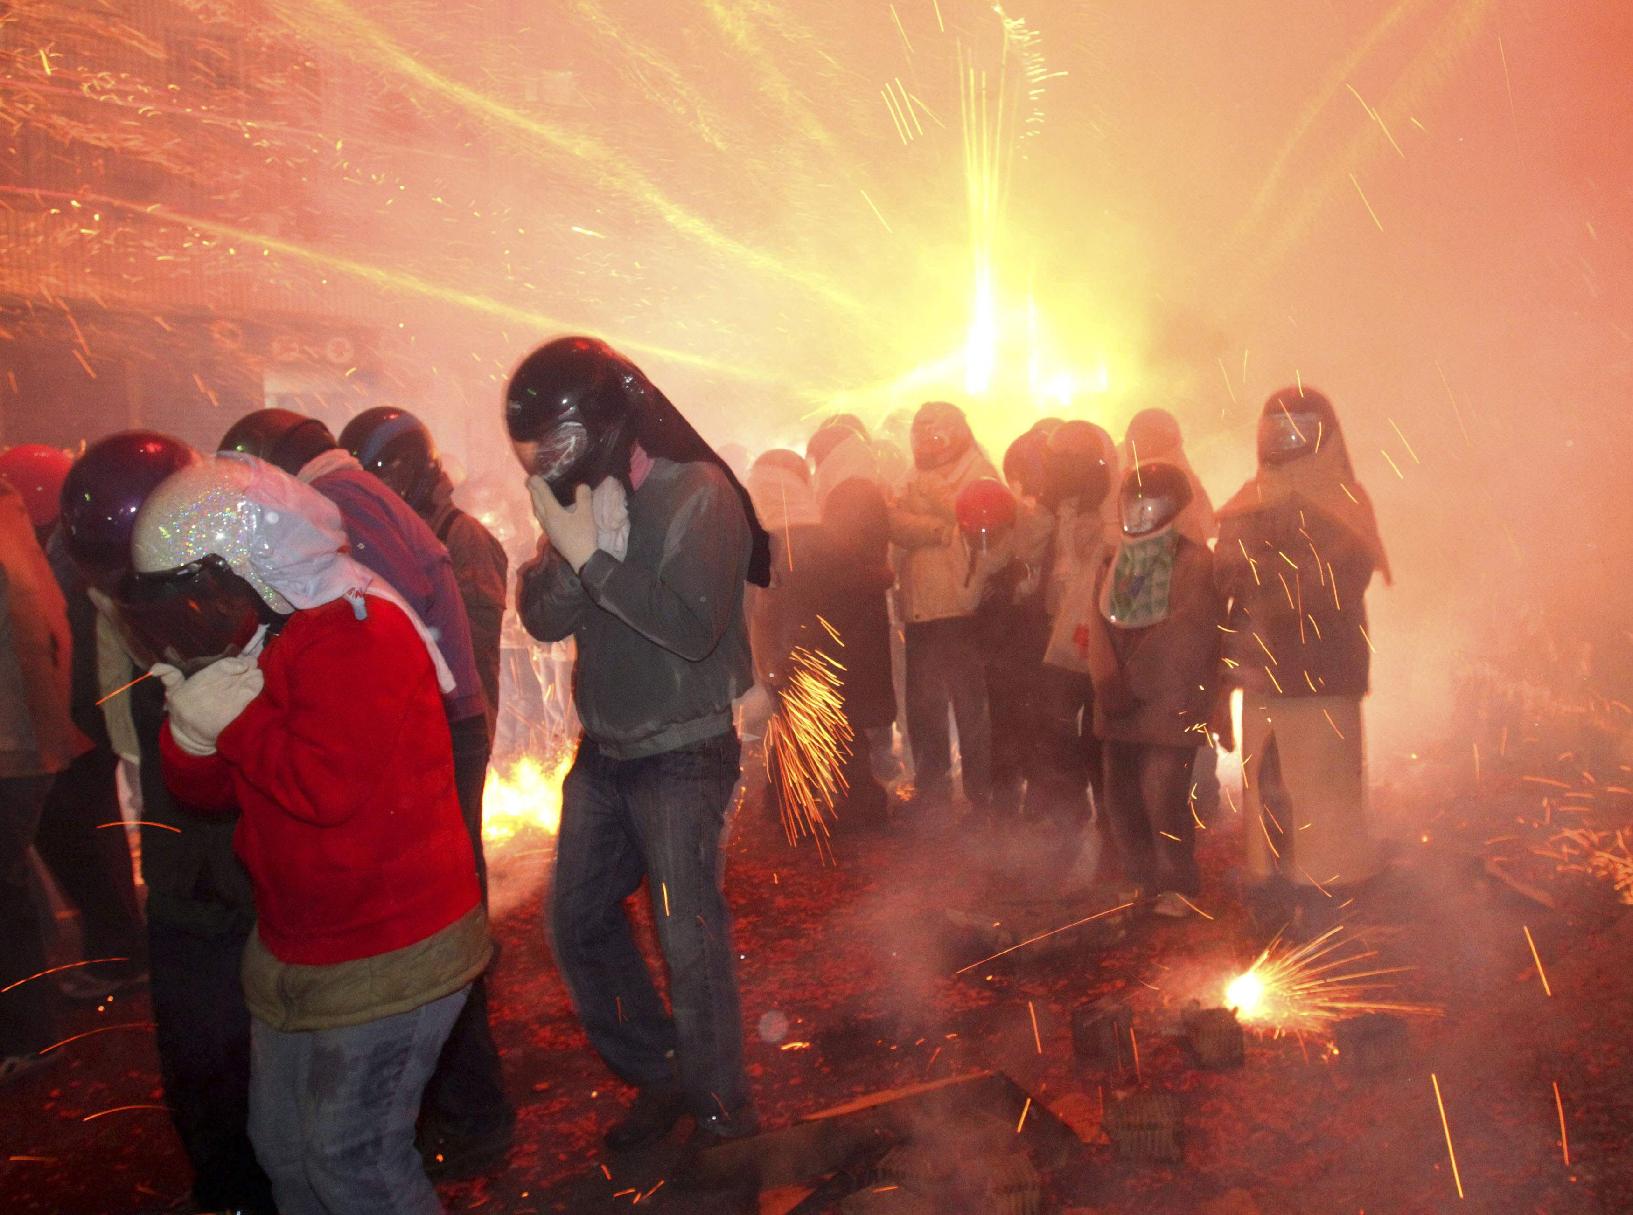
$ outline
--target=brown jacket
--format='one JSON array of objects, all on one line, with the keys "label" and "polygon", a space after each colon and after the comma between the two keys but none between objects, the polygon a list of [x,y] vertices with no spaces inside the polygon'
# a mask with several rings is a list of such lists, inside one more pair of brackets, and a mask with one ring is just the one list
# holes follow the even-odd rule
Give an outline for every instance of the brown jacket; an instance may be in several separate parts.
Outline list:
[{"label": "brown jacket", "polygon": [[0,480],[0,780],[58,773],[92,745],[74,725],[70,715],[72,646],[65,601],[42,550],[20,497],[11,487]]},{"label": "brown jacket", "polygon": [[[1137,629],[1117,629],[1095,611],[1088,640],[1091,675],[1095,686],[1094,732],[1101,740],[1183,747],[1206,746],[1205,724],[1217,693],[1224,607],[1215,585],[1212,553],[1205,547],[1181,536],[1172,573],[1169,616],[1157,624]],[[1103,567],[1095,595],[1110,575],[1114,562]]]}]

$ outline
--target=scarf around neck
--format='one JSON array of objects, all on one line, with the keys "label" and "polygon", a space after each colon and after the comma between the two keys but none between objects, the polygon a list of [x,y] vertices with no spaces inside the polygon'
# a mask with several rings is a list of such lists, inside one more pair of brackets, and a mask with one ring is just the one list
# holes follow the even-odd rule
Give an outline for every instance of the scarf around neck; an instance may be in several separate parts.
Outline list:
[{"label": "scarf around neck", "polygon": [[1104,582],[1099,606],[1102,616],[1113,626],[1123,629],[1138,629],[1162,622],[1170,613],[1172,578],[1180,537],[1179,530],[1171,523],[1162,530],[1147,537],[1122,539],[1109,575]]}]

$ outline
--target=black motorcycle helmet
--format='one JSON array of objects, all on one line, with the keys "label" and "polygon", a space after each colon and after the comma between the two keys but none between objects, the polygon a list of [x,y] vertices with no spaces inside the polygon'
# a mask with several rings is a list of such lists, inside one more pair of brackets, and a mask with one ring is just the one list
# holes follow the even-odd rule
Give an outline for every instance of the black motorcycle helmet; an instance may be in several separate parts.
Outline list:
[{"label": "black motorcycle helmet", "polygon": [[1088,421],[1075,420],[1062,423],[1049,437],[1044,452],[1043,503],[1053,510],[1068,500],[1075,500],[1080,511],[1092,511],[1104,501],[1112,486],[1112,470],[1115,454],[1111,438],[1104,429]]},{"label": "black motorcycle helmet", "polygon": [[1173,465],[1157,462],[1139,464],[1124,475],[1119,497],[1120,519],[1123,533],[1132,538],[1150,535],[1171,524],[1192,500],[1193,493],[1189,479],[1182,470]]},{"label": "black motorcycle helmet", "polygon": [[432,492],[439,481],[442,469],[438,452],[429,430],[415,415],[395,406],[381,406],[366,410],[346,424],[339,437],[339,444],[350,452],[366,470],[378,476],[414,510],[423,515],[429,510]]},{"label": "black motorcycle helmet", "polygon": [[234,451],[259,457],[294,477],[315,457],[338,446],[333,434],[322,421],[286,409],[270,407],[248,413],[225,432],[217,447],[217,451]]},{"label": "black motorcycle helmet", "polygon": [[739,498],[753,539],[748,580],[761,587],[770,584],[769,538],[761,527],[748,494],[733,471],[637,366],[603,341],[582,335],[553,339],[529,354],[515,370],[506,389],[504,411],[506,428],[519,462],[528,476],[541,475],[563,506],[571,505],[578,485],[596,486],[608,476],[618,477],[629,489],[629,457],[637,440],[648,455],[677,463],[708,462],[720,469]]},{"label": "black motorcycle helmet", "polygon": [[180,439],[152,430],[130,430],[106,436],[89,445],[71,467],[62,485],[60,525],[67,551],[89,584],[111,593],[131,569],[131,543],[137,515],[150,494],[173,473],[198,461],[198,454]]},{"label": "black motorcycle helmet", "polygon": [[527,474],[543,477],[563,505],[571,505],[577,485],[595,485],[610,475],[627,479],[629,456],[640,429],[640,410],[659,395],[636,365],[597,339],[577,336],[552,340],[529,355],[512,374],[505,397],[505,423],[516,454]]}]

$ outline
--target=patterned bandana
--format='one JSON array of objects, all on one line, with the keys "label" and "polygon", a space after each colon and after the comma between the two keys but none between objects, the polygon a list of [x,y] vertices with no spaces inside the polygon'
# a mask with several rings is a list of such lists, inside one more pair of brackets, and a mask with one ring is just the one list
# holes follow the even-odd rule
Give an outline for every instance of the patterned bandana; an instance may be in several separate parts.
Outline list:
[{"label": "patterned bandana", "polygon": [[1100,604],[1101,615],[1113,626],[1124,629],[1144,628],[1165,620],[1169,614],[1171,581],[1179,539],[1179,532],[1171,525],[1148,537],[1122,539],[1113,567],[1103,586]]}]

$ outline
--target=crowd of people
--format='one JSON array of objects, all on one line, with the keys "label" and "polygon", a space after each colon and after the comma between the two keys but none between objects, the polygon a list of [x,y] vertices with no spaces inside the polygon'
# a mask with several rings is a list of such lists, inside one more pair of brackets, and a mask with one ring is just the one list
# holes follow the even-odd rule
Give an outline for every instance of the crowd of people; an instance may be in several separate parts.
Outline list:
[{"label": "crowd of people", "polygon": [[[837,705],[823,795],[847,830],[971,815],[994,832],[1025,822],[1050,841],[1032,882],[1059,883],[1086,863],[1159,915],[1188,916],[1200,887],[1193,832],[1218,749],[1243,748],[1244,896],[1263,924],[1312,931],[1380,866],[1367,826],[1361,702],[1368,690],[1367,584],[1389,566],[1330,401],[1302,385],[1270,396],[1258,426],[1258,474],[1218,511],[1186,458],[1177,421],[1159,408],[1137,414],[1120,444],[1089,420],[1040,420],[992,462],[956,405],[929,401],[912,414],[902,447],[845,413],[824,419],[801,452],[774,448],[735,471],[635,365],[597,339],[558,338],[523,359],[505,391],[503,417],[542,535],[515,579],[515,612],[534,640],[574,643],[573,700],[582,735],[567,779],[547,916],[557,961],[592,1046],[637,1095],[606,1139],[615,1150],[650,1142],[690,1117],[694,1150],[757,1131],[746,1071],[721,841],[741,777],[741,747],[818,671]],[[52,1065],[56,1004],[149,984],[166,1105],[193,1170],[197,1209],[327,1215],[440,1211],[432,1180],[481,1172],[503,1162],[516,1127],[491,1030],[482,795],[499,710],[509,559],[482,522],[458,508],[431,433],[411,412],[387,406],[362,412],[336,437],[322,421],[280,408],[253,411],[204,452],[159,431],[121,431],[71,455],[28,444],[0,455],[0,1084]],[[49,974],[31,853],[80,914],[85,961]],[[624,904],[645,885],[668,974],[666,1002],[640,954]],[[121,758],[140,808],[142,903],[119,819]]]},{"label": "crowd of people", "polygon": [[[832,656],[855,746],[836,809],[840,823],[870,824],[890,816],[968,817],[996,828],[1027,821],[1044,835],[1044,885],[1085,863],[1098,880],[1137,888],[1156,915],[1188,917],[1200,887],[1193,839],[1214,784],[1218,752],[1236,749],[1232,695],[1240,692],[1246,839],[1243,893],[1261,923],[1314,929],[1380,866],[1367,826],[1361,701],[1368,692],[1370,651],[1363,594],[1375,573],[1389,574],[1371,505],[1350,464],[1334,408],[1320,392],[1300,386],[1273,393],[1262,410],[1256,476],[1218,511],[1186,456],[1177,419],[1158,407],[1134,415],[1120,444],[1089,420],[1041,419],[1007,446],[999,473],[956,405],[930,401],[912,416],[906,453],[851,414],[824,419],[801,453],[775,448],[754,460],[746,483],[773,542],[772,584],[749,601],[757,675],[774,694],[786,685],[802,647]],[[896,802],[883,796],[897,765],[891,721],[899,722],[911,779]],[[961,800],[953,797],[951,737],[956,737]]]}]

